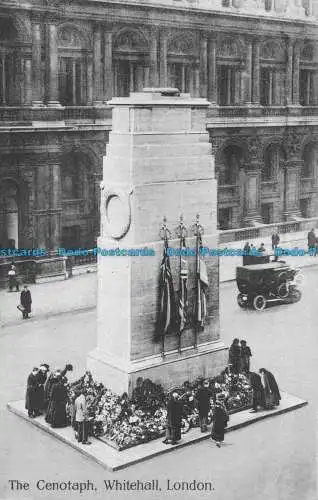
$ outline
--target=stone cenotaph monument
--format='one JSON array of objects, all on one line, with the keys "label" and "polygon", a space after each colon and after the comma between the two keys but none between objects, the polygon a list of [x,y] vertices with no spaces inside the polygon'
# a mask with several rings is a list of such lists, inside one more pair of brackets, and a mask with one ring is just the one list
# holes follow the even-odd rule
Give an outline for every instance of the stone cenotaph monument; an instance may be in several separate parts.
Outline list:
[{"label": "stone cenotaph monument", "polygon": [[[215,178],[214,163],[206,127],[206,112],[209,104],[207,100],[180,93],[175,89],[146,89],[139,93],[133,93],[127,98],[114,98],[110,103],[113,108],[112,130],[103,167],[103,180],[101,188],[101,235],[98,241],[98,293],[97,316],[97,347],[88,355],[87,366],[96,380],[102,382],[116,393],[131,392],[138,377],[148,378],[168,389],[200,376],[206,377],[217,375],[227,364],[227,350],[220,338],[218,257],[205,257],[209,285],[207,296],[207,315],[204,329],[198,332],[194,343],[194,327],[188,324],[179,339],[178,335],[167,334],[165,338],[165,356],[161,351],[161,342],[156,339],[156,323],[159,306],[158,294],[160,269],[163,253],[163,241],[159,235],[164,216],[171,233],[169,247],[179,248],[179,241],[175,231],[181,216],[188,231],[186,242],[188,248],[195,249],[196,239],[191,228],[196,219],[196,214],[200,213],[200,223],[204,229],[203,245],[210,248],[218,248],[217,219],[217,182]],[[192,308],[195,301],[196,257],[186,257],[188,264],[188,309]],[[106,256],[110,249],[145,249],[144,256]],[[170,261],[175,290],[179,288],[179,258],[171,256]],[[154,255],[147,255],[147,249],[153,249]]]}]

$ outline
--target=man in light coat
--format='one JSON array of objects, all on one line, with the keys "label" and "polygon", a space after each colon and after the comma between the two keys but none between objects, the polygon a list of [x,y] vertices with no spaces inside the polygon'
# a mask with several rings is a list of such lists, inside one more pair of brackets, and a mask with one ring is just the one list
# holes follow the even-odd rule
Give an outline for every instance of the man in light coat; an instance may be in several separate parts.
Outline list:
[{"label": "man in light coat", "polygon": [[88,424],[89,426],[88,418],[88,414],[87,410],[86,399],[83,389],[75,400],[74,405],[74,420],[75,420],[78,437],[77,440],[83,444],[92,444],[88,440]]}]

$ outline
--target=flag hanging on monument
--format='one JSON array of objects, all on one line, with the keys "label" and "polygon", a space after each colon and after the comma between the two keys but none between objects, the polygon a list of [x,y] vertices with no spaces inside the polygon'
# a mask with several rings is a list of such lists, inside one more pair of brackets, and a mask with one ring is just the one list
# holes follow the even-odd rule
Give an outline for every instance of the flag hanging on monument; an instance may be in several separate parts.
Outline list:
[{"label": "flag hanging on monument", "polygon": [[187,321],[187,315],[188,293],[187,289],[188,271],[188,264],[185,256],[182,256],[182,250],[187,250],[184,237],[180,246],[180,271],[179,280],[178,303],[178,334],[180,335],[184,329]]},{"label": "flag hanging on monument", "polygon": [[197,286],[196,309],[196,313],[195,317],[197,326],[204,328],[207,315],[207,292],[209,284],[207,270],[206,265],[203,259],[200,254],[200,250],[202,245],[201,237],[198,237],[197,248]]},{"label": "flag hanging on monument", "polygon": [[177,310],[175,296],[169,256],[167,254],[167,250],[168,244],[165,242],[163,257],[160,269],[159,288],[159,312],[156,332],[158,336],[164,336],[168,333],[173,333],[176,329]]}]

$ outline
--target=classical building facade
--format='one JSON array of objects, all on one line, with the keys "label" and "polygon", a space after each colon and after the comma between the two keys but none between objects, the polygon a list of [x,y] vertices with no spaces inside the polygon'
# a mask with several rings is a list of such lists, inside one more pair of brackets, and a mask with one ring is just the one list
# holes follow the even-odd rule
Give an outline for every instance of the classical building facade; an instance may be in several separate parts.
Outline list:
[{"label": "classical building facade", "polygon": [[31,0],[27,6],[17,0],[2,0],[0,7],[0,245],[35,248],[94,246],[98,232],[99,192],[103,156],[111,125],[111,108],[107,103],[113,96],[126,96],[145,87],[176,87],[181,91],[210,100],[207,124],[211,140],[211,151],[215,156],[218,181],[218,214],[220,230],[317,216],[318,208],[318,9],[314,0],[228,0],[100,0]]}]

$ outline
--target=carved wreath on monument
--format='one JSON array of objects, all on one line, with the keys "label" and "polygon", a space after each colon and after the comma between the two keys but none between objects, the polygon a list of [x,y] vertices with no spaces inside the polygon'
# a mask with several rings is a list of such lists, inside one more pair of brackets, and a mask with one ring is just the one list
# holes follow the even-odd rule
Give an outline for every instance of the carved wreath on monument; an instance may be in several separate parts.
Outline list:
[{"label": "carved wreath on monument", "polygon": [[103,223],[102,232],[103,234],[107,234],[112,238],[118,240],[122,239],[127,233],[130,227],[131,221],[131,205],[130,198],[131,192],[118,187],[105,187],[103,183],[101,183],[102,201],[101,205],[102,225]]}]

